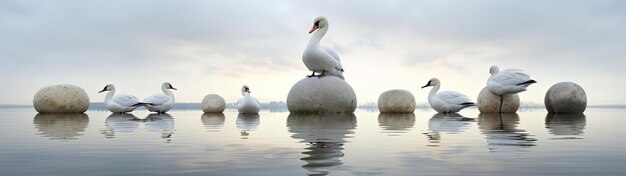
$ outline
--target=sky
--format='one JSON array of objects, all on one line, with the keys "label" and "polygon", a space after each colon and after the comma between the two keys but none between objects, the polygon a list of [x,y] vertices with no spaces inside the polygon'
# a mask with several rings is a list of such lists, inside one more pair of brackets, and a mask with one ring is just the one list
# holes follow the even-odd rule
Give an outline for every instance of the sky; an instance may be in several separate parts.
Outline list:
[{"label": "sky", "polygon": [[325,16],[329,21],[329,30],[320,43],[334,49],[340,56],[346,80],[356,92],[359,104],[376,101],[382,92],[393,89],[404,89],[412,92],[418,103],[426,103],[429,89],[419,89],[432,77],[440,78],[442,85],[441,90],[454,90],[467,95],[474,100],[486,83],[491,65],[498,65],[501,69],[514,68],[521,69],[539,82],[518,95],[523,102],[543,103],[543,99],[550,86],[563,81],[575,82],[584,88],[590,105],[615,104],[626,104],[626,68],[626,1],[595,0],[509,1],[504,0],[456,1],[356,1],[250,1],[228,0],[221,1],[117,0],[98,1],[36,0],[2,0],[0,4],[0,79],[3,83],[0,93],[0,104],[30,104],[35,93],[42,87],[55,84],[72,84],[85,88],[92,102],[102,102],[105,95],[96,93],[107,84],[113,83],[119,92],[132,94],[142,98],[160,92],[161,83],[168,81],[179,90],[174,91],[177,102],[200,102],[206,94],[219,94],[231,103],[241,97],[240,90],[242,85],[249,85],[253,95],[264,102],[285,101],[291,86],[310,73],[300,58],[311,36],[308,32],[316,16]]}]

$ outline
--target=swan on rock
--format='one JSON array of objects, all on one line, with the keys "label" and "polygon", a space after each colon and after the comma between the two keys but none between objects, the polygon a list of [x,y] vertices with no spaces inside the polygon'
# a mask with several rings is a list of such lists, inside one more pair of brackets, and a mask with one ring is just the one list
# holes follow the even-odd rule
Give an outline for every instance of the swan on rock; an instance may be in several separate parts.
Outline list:
[{"label": "swan on rock", "polygon": [[144,99],[143,104],[146,108],[147,109],[152,112],[156,112],[160,114],[169,111],[173,106],[175,102],[175,98],[173,94],[169,89],[176,90],[169,82],[164,82],[161,87],[163,93],[158,93],[150,96]]},{"label": "swan on rock", "polygon": [[114,113],[118,113],[123,114],[129,112],[131,112],[138,107],[142,105],[141,104],[138,99],[138,98],[132,95],[128,94],[121,93],[115,94],[116,93],[116,89],[114,85],[112,84],[108,84],[100,91],[97,93],[103,93],[101,92],[109,91],[106,96],[104,101],[106,108],[110,111]]},{"label": "swan on rock", "polygon": [[255,98],[250,95],[251,92],[249,86],[245,85],[241,87],[241,92],[243,96],[243,97],[238,100],[236,105],[237,107],[238,112],[240,113],[249,114],[247,113],[255,114],[259,112],[260,110],[260,102]]},{"label": "swan on rock", "polygon": [[[322,77],[328,75],[336,76],[340,78],[345,80],[343,74],[344,70],[341,64],[339,57],[335,51],[328,47],[319,45],[320,41],[328,30],[329,26],[328,20],[324,17],[321,16],[314,19],[314,23],[312,28],[309,33],[315,32],[311,38],[306,49],[303,54],[302,59],[305,65],[309,70],[314,72],[306,77]],[[316,71],[320,75],[315,75]]]},{"label": "swan on rock", "polygon": [[437,93],[441,85],[440,81],[436,78],[431,78],[428,82],[423,88],[431,86],[435,86],[431,90],[428,97],[428,101],[431,107],[435,110],[440,113],[454,113],[459,111],[467,107],[472,106],[476,106],[476,104],[470,100],[467,96],[457,92],[453,91],[445,91]]},{"label": "swan on rock", "polygon": [[503,95],[509,94],[513,94],[521,92],[526,91],[527,87],[533,83],[537,83],[535,80],[531,79],[529,75],[522,73],[522,71],[518,69],[508,69],[500,71],[498,66],[494,65],[490,67],[490,72],[491,76],[489,78],[487,82],[487,89],[491,92],[499,96],[500,96],[500,108],[499,112],[502,112]]}]

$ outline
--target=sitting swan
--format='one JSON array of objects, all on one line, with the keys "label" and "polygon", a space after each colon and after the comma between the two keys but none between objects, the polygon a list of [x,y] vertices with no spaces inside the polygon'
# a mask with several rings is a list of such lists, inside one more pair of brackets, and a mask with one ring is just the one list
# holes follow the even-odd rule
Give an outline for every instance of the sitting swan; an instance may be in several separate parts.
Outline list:
[{"label": "sitting swan", "polygon": [[499,67],[494,65],[490,67],[490,72],[491,76],[489,78],[487,82],[487,89],[491,92],[495,94],[500,96],[500,108],[499,112],[502,112],[503,95],[508,94],[513,94],[525,91],[528,86],[534,83],[538,83],[535,80],[531,79],[529,75],[523,73],[518,69],[510,69],[499,71]]},{"label": "sitting swan", "polygon": [[123,114],[127,112],[131,112],[132,111],[141,105],[137,97],[134,96],[129,94],[118,93],[117,95],[115,94],[116,90],[114,85],[112,84],[108,84],[100,91],[97,93],[103,93],[101,92],[109,91],[106,96],[105,98],[105,102],[106,108],[110,111],[114,113],[119,113]]},{"label": "sitting swan", "polygon": [[250,113],[255,114],[259,112],[260,110],[260,102],[255,98],[251,96],[250,95],[251,91],[247,85],[244,85],[241,90],[243,97],[238,100],[236,105],[239,113]]},{"label": "sitting swan", "polygon": [[146,108],[147,109],[152,112],[156,112],[160,114],[169,111],[173,106],[175,102],[175,99],[173,94],[169,89],[178,90],[172,86],[169,82],[164,82],[161,87],[163,93],[158,93],[150,96],[144,99],[143,103]]},{"label": "sitting swan", "polygon": [[[340,61],[340,59],[336,52],[331,49],[331,48],[319,45],[320,41],[325,34],[328,30],[329,26],[328,20],[324,17],[321,16],[314,19],[314,24],[312,28],[309,33],[316,31],[311,38],[306,49],[303,54],[302,59],[305,65],[309,70],[314,72],[306,77],[322,77],[326,75],[332,75],[344,79],[343,72],[344,71]],[[321,73],[319,75],[315,75],[315,72]]]},{"label": "sitting swan", "polygon": [[421,88],[423,88],[431,86],[435,86],[431,90],[429,94],[428,99],[430,106],[435,110],[440,113],[452,113],[457,112],[467,107],[472,106],[476,106],[476,104],[470,100],[467,96],[457,92],[453,91],[445,91],[438,93],[437,92],[440,88],[440,81],[436,78],[432,78],[426,85]]}]

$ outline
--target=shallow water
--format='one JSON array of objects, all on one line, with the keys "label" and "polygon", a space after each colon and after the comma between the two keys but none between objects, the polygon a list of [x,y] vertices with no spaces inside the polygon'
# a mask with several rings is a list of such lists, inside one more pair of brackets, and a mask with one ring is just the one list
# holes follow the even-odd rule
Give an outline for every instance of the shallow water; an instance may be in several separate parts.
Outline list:
[{"label": "shallow water", "polygon": [[33,109],[0,109],[0,175],[234,175],[458,175],[626,175],[626,141],[621,138],[626,132],[622,124],[626,110],[590,108],[582,115],[548,115],[543,108],[514,114],[481,114],[475,109],[467,109],[458,114],[444,115],[428,110],[420,110],[408,115],[384,114],[359,110],[353,115],[292,115],[288,113],[263,111],[258,115],[239,115],[231,110],[222,114],[204,114],[200,111],[175,111],[162,115],[150,114],[146,111],[137,111],[130,115],[114,115],[101,111],[89,111],[83,115],[38,115]]}]

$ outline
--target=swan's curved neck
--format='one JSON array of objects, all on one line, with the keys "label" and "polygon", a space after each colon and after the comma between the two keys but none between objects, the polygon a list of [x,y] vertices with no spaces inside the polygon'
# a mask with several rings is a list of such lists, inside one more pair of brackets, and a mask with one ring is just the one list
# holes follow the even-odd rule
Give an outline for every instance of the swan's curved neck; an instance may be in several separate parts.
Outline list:
[{"label": "swan's curved neck", "polygon": [[112,90],[108,91],[108,92],[105,98],[105,102],[109,102],[112,98],[114,95],[116,91],[116,90],[114,87]]},{"label": "swan's curved neck", "polygon": [[324,27],[320,28],[316,31],[315,32],[311,38],[309,42],[309,46],[314,46],[319,45],[319,44],[321,40],[324,36],[328,30],[328,25],[327,25]]},{"label": "swan's curved neck", "polygon": [[438,84],[432,88],[430,92],[428,98],[429,96],[429,100],[430,98],[435,96],[440,88],[440,84]]},{"label": "swan's curved neck", "polygon": [[163,87],[162,85],[162,90],[164,94],[173,99],[172,100],[174,99],[173,93],[164,85]]}]

